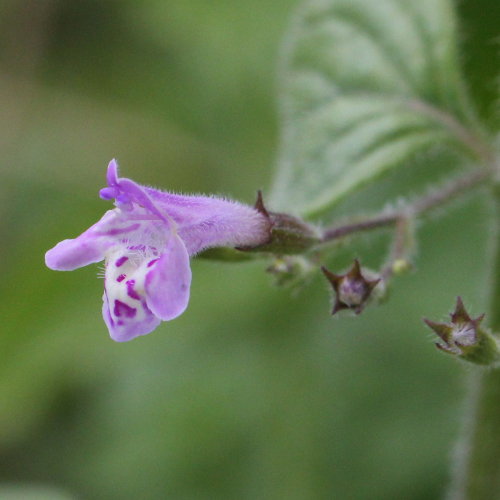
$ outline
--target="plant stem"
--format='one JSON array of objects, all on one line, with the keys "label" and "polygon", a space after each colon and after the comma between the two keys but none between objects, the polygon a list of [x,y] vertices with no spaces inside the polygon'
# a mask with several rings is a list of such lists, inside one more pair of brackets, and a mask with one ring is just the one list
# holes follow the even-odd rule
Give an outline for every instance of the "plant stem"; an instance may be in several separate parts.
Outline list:
[{"label": "plant stem", "polygon": [[[500,369],[472,373],[468,399],[470,407],[467,411],[473,415],[466,425],[464,447],[455,468],[452,487],[448,500],[500,500]],[[492,258],[492,275],[490,311],[488,317],[491,328],[496,332],[500,331],[500,191],[496,187],[495,200],[495,217],[493,223],[494,241],[495,246]]]},{"label": "plant stem", "polygon": [[469,454],[466,463],[464,487],[453,500],[500,500],[500,436],[498,431],[500,427],[500,370],[496,369],[483,373],[479,382],[476,387],[477,395],[477,406],[474,415],[474,423],[470,437]]},{"label": "plant stem", "polygon": [[370,230],[377,229],[382,227],[391,226],[396,222],[399,217],[398,213],[393,212],[389,213],[376,215],[361,221],[347,224],[335,227],[324,229],[322,241],[326,243],[349,235],[355,233]]},{"label": "plant stem", "polygon": [[391,226],[395,224],[402,219],[413,218],[424,214],[452,200],[457,196],[481,183],[492,176],[493,172],[493,168],[481,168],[473,171],[452,181],[439,190],[436,190],[406,206],[401,209],[372,216],[359,221],[338,226],[327,228],[323,231],[322,243],[327,243],[355,233]]},{"label": "plant stem", "polygon": [[474,171],[468,174],[458,178],[446,185],[440,190],[434,192],[429,195],[414,202],[410,209],[414,216],[419,216],[451,200],[461,193],[470,189],[484,181],[492,176],[494,170],[489,168],[482,168]]},{"label": "plant stem", "polygon": [[414,246],[413,221],[408,217],[400,217],[396,222],[393,240],[388,260],[381,273],[382,278],[387,281],[394,273],[394,267],[398,261],[408,261]]}]

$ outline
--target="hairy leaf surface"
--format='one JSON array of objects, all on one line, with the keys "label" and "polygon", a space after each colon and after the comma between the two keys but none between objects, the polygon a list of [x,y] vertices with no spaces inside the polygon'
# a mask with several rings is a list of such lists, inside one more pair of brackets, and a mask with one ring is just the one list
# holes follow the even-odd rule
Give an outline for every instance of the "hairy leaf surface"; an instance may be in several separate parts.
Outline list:
[{"label": "hairy leaf surface", "polygon": [[418,152],[432,148],[467,148],[466,126],[475,127],[475,120],[464,89],[457,50],[455,14],[450,0],[306,0],[298,11],[290,30],[285,46],[281,76],[281,112],[282,134],[277,173],[272,194],[273,208],[293,211],[306,215],[313,215],[330,207],[349,193],[394,167],[405,168],[405,161]]}]

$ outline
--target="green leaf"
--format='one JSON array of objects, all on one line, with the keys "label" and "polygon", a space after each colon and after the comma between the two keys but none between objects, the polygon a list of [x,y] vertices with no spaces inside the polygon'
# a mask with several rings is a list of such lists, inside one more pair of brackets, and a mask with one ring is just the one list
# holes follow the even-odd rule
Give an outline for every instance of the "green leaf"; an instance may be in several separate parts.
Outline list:
[{"label": "green leaf", "polygon": [[449,0],[310,0],[303,3],[291,27],[284,52],[281,80],[281,110],[282,138],[277,172],[271,197],[272,209],[289,210],[311,216],[327,209],[354,190],[392,168],[401,167],[417,152],[434,148],[440,151],[450,147],[477,153],[472,134],[467,130],[477,128],[476,121],[466,96],[457,53],[455,13]]}]

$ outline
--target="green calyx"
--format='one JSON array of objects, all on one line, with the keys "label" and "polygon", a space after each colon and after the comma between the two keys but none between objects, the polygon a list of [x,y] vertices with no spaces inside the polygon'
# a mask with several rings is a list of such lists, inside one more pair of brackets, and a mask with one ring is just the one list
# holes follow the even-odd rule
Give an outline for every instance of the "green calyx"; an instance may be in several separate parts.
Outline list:
[{"label": "green calyx", "polygon": [[439,336],[440,340],[436,344],[437,348],[464,361],[485,366],[494,366],[500,363],[500,348],[499,343],[495,335],[480,325],[484,317],[484,314],[474,319],[470,317],[466,310],[460,297],[458,297],[456,304],[455,311],[450,315],[451,319],[450,323],[439,323],[426,319],[423,321]]},{"label": "green calyx", "polygon": [[271,253],[277,255],[290,255],[301,254],[307,251],[321,242],[321,235],[317,228],[294,216],[287,214],[268,211],[264,205],[261,191],[259,191],[255,205],[255,209],[267,218],[270,224],[270,231],[268,243],[255,247],[238,249],[247,252],[260,252]]}]

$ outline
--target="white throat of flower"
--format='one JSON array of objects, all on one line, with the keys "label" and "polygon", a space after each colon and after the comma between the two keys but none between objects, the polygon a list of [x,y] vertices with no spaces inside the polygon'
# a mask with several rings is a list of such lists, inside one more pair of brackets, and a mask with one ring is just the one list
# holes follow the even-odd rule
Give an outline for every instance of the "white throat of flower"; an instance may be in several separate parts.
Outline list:
[{"label": "white throat of flower", "polygon": [[129,326],[147,321],[151,313],[146,305],[145,284],[146,275],[152,268],[158,259],[157,257],[147,258],[143,252],[122,248],[109,253],[106,259],[105,284],[105,300],[109,309],[109,315],[116,329],[122,329],[126,330]]}]

